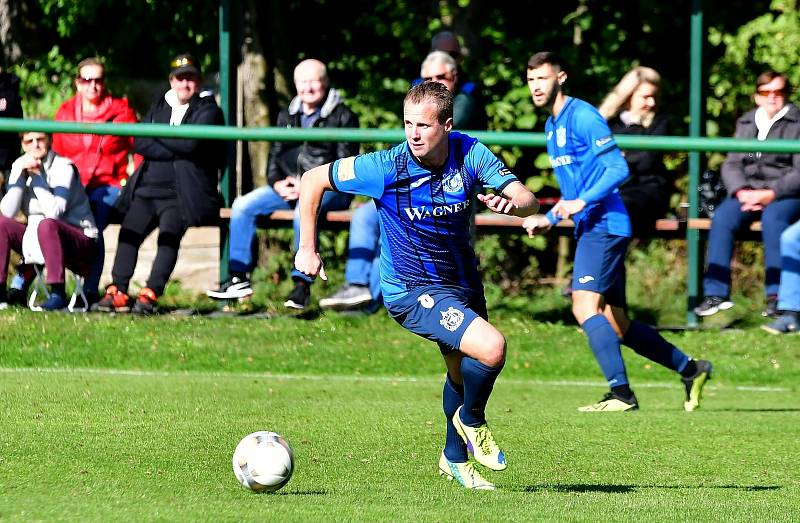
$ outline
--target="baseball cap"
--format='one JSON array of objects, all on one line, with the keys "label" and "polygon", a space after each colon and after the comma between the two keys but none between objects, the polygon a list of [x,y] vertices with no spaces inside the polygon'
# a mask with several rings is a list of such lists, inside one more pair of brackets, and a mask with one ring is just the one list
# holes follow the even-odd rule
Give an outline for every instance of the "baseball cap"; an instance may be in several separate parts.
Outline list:
[{"label": "baseball cap", "polygon": [[189,54],[180,54],[173,59],[170,63],[170,76],[175,76],[187,73],[192,73],[200,76],[200,71],[197,62],[193,56]]}]

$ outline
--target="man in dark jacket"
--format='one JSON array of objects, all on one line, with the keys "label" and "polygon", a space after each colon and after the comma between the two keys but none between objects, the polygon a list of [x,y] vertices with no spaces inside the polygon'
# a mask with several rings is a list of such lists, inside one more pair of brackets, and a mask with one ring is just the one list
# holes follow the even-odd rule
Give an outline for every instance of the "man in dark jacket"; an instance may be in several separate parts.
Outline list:
[{"label": "man in dark jacket", "polygon": [[[337,159],[357,155],[360,144],[349,142],[279,142],[273,142],[271,146],[267,170],[268,184],[236,199],[232,205],[230,223],[230,244],[229,279],[221,284],[220,288],[207,291],[207,295],[216,299],[237,299],[253,294],[248,274],[253,269],[252,242],[255,237],[257,217],[268,215],[277,210],[295,208],[299,197],[301,173]],[[294,128],[320,127],[339,128],[358,128],[358,117],[344,104],[340,92],[330,87],[325,64],[315,59],[308,59],[299,63],[294,70],[294,78],[297,94],[288,107],[279,113],[276,126]],[[284,305],[302,311],[310,302],[310,287],[312,280],[294,269],[291,276],[296,285]],[[353,196],[330,192],[322,200],[320,212],[349,208]],[[299,219],[296,214],[294,222],[294,250],[299,239]]]},{"label": "man in dark jacket", "polygon": [[[766,308],[763,314],[768,317],[777,314],[777,297],[781,271],[780,236],[785,229],[800,218],[800,154],[750,152],[746,153],[733,152],[728,154],[720,172],[729,196],[715,210],[709,237],[706,272],[704,279],[704,300],[694,311],[700,316],[709,316],[734,306],[730,299],[732,251],[736,234],[756,220],[761,220],[764,247]],[[755,97],[757,108],[745,114],[737,121],[735,138],[762,139],[800,139],[800,110],[792,104],[786,102],[791,90],[785,75],[769,71],[758,76]]]},{"label": "man in dark jacket", "polygon": [[[132,308],[134,313],[153,314],[158,296],[162,294],[176,263],[180,242],[188,227],[218,223],[220,200],[217,188],[220,170],[225,161],[225,146],[224,142],[179,138],[135,138],[134,151],[144,158],[142,165],[131,178],[120,197],[119,211],[127,211],[122,222],[112,274],[113,283],[107,288],[105,296],[98,304],[98,309],[107,312],[126,312],[131,310],[131,299],[128,295],[128,285],[135,269],[139,248],[146,237],[155,229],[159,229],[157,251],[146,287],[142,288]],[[212,97],[200,95],[200,70],[193,56],[182,54],[171,61],[170,90],[152,105],[142,122],[176,125],[190,124],[207,125],[224,125],[222,112]]]}]

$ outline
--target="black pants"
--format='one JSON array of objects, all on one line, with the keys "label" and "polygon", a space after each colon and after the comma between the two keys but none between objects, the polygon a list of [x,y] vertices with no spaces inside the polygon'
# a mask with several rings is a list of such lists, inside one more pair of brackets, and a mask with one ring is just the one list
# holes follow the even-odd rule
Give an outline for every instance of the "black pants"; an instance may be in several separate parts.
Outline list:
[{"label": "black pants", "polygon": [[133,275],[138,258],[139,248],[147,236],[155,229],[159,229],[156,254],[147,284],[158,296],[162,295],[166,285],[176,265],[181,240],[187,229],[182,218],[177,199],[151,199],[135,197],[132,201],[129,209],[122,222],[112,273],[112,280],[120,291],[127,293],[130,280]]}]

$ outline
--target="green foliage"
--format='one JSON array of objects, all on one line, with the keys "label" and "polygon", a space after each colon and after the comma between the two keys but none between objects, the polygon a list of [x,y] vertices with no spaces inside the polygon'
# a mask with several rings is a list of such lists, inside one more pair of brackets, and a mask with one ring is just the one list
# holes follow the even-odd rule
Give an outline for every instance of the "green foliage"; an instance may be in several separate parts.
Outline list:
[{"label": "green foliage", "polygon": [[755,79],[763,70],[771,69],[787,74],[792,85],[800,85],[800,58],[796,50],[800,47],[800,13],[794,0],[772,0],[769,11],[757,17],[731,32],[711,27],[708,39],[711,45],[724,50],[724,54],[712,67],[708,78],[710,90],[706,105],[713,124],[710,129],[724,135],[732,134],[734,119],[754,106],[752,98],[755,88]]}]

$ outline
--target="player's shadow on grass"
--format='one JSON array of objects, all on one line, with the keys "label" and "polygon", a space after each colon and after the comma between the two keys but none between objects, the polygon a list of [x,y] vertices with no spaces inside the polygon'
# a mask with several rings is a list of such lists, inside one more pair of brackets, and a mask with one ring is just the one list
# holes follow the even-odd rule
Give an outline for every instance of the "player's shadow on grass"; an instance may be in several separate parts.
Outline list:
[{"label": "player's shadow on grass", "polygon": [[593,484],[566,484],[564,485],[530,485],[522,488],[522,492],[535,493],[546,491],[564,493],[595,493],[626,494],[642,489],[727,489],[747,491],[769,491],[781,489],[783,487],[776,485],[711,485],[707,486],[703,485],[699,486],[679,485],[615,485]]}]

